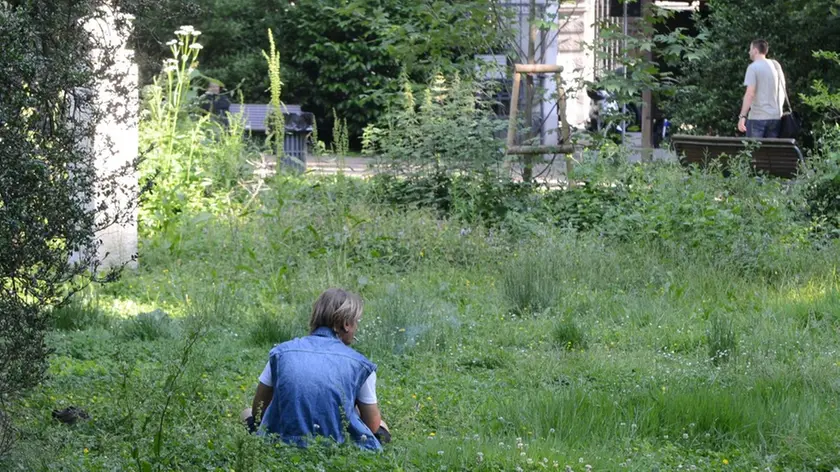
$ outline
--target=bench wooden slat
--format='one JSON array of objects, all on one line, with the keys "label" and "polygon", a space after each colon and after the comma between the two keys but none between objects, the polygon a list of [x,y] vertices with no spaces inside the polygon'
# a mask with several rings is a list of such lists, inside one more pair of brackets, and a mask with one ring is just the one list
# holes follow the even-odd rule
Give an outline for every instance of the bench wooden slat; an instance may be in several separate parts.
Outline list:
[{"label": "bench wooden slat", "polygon": [[[733,156],[745,150],[747,141],[759,142],[760,146],[752,154],[751,166],[755,169],[779,177],[790,178],[796,175],[800,163],[803,159],[801,150],[796,146],[795,140],[775,138],[753,139],[730,137],[676,135],[671,138],[676,152],[684,165],[697,164],[704,167],[709,160],[721,159],[722,155]],[[724,166],[727,159],[723,158]]]}]

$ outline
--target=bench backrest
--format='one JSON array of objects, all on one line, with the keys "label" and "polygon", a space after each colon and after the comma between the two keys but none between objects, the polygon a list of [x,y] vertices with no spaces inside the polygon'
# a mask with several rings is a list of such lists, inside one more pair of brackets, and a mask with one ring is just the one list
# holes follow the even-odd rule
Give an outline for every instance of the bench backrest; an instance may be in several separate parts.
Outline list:
[{"label": "bench backrest", "polygon": [[671,139],[676,153],[684,165],[697,164],[704,167],[709,160],[721,159],[721,155],[734,156],[743,151],[746,147],[745,142],[752,141],[760,143],[759,147],[752,152],[752,165],[754,169],[779,177],[790,178],[795,176],[803,157],[801,150],[797,147],[794,139],[782,139],[774,138],[752,139],[729,137],[674,135]]}]

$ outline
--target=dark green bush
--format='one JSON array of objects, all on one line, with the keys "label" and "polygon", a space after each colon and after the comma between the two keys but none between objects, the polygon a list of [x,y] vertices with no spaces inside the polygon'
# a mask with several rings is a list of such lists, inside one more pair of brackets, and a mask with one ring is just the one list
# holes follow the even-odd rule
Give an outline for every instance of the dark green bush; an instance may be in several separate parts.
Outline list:
[{"label": "dark green bush", "polygon": [[807,178],[803,183],[803,195],[807,205],[807,215],[816,226],[820,233],[832,237],[840,236],[840,127],[835,126],[826,133],[824,137],[820,139],[820,147],[817,153],[809,158]]}]

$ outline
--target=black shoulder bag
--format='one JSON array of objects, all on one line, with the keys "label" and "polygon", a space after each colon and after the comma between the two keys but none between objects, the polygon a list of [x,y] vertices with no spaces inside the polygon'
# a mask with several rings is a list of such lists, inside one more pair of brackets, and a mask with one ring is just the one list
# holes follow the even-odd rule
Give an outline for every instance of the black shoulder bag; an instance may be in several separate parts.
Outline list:
[{"label": "black shoulder bag", "polygon": [[[788,95],[785,87],[783,90],[785,94],[785,102],[787,106],[787,111],[783,111],[781,119],[780,133],[779,138],[795,139],[801,134],[801,119],[798,113],[793,112],[790,104]],[[778,86],[781,86],[783,74],[780,64],[774,60],[772,61],[779,76],[778,81]]]}]

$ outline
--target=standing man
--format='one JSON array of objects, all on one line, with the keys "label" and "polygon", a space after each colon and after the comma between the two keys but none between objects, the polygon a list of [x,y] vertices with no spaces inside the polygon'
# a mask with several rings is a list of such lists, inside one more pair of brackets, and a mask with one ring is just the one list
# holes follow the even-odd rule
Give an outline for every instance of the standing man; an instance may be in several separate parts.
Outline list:
[{"label": "standing man", "polygon": [[751,43],[749,53],[752,62],[747,69],[744,81],[746,89],[741,110],[739,115],[738,130],[743,133],[749,138],[778,138],[780,133],[782,112],[785,95],[785,78],[781,67],[777,61],[765,58],[769,50],[768,42],[759,38]]}]

